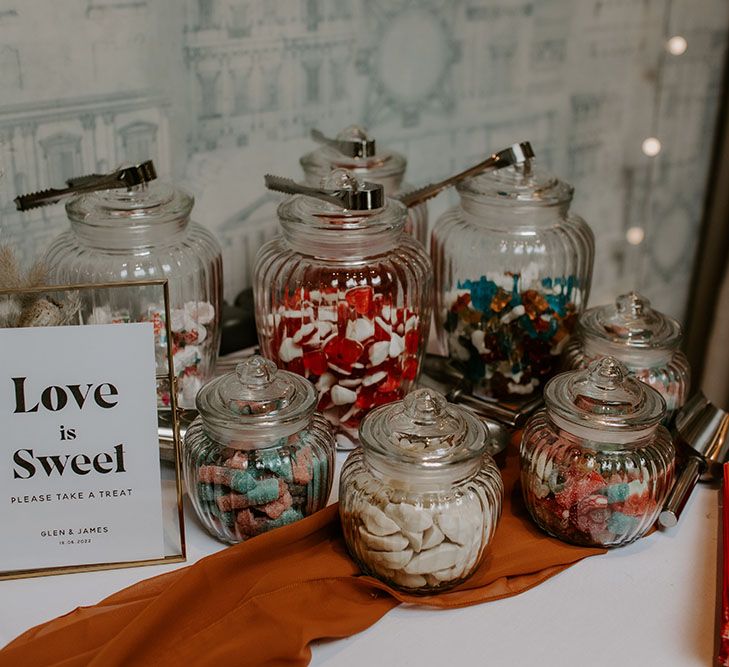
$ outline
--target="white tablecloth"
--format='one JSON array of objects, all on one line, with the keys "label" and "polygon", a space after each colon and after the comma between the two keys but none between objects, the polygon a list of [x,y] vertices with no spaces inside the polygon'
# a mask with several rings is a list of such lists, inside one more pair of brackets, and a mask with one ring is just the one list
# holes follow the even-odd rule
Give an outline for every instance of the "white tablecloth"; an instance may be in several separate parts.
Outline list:
[{"label": "white tablecloth", "polygon": [[[312,665],[359,667],[382,666],[465,665],[533,665],[561,667],[704,666],[712,664],[715,633],[719,510],[717,489],[700,488],[693,495],[677,529],[653,535],[627,547],[584,560],[536,588],[515,597],[459,610],[436,610],[404,605],[393,610],[370,629],[348,639],[317,643],[313,648]],[[122,588],[175,567],[168,565],[0,582],[0,647],[28,628],[84,605],[92,604]],[[186,506],[188,564],[224,547],[204,532]]]}]

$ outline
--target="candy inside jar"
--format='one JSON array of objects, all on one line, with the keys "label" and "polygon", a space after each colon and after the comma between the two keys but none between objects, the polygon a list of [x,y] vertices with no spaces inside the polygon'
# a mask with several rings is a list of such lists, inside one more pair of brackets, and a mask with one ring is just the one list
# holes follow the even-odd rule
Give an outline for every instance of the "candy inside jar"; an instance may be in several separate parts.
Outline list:
[{"label": "candy inside jar", "polygon": [[[181,308],[171,310],[171,341],[174,372],[178,385],[178,406],[189,407],[194,405],[196,395],[208,377],[212,376],[214,368],[214,361],[217,355],[218,338],[215,309],[212,303],[189,301]],[[155,339],[155,356],[158,373],[165,374],[167,367],[167,330],[165,324],[165,312],[163,303],[146,306],[146,312],[137,318],[133,319],[128,308],[115,310],[108,305],[94,307],[87,319],[87,324],[108,324],[127,323],[135,321],[152,323]],[[159,404],[169,408],[171,404],[169,381],[159,380],[157,390]]]},{"label": "candy inside jar", "polygon": [[[430,263],[421,246],[401,232],[405,210],[398,202],[383,199],[375,209],[344,209],[301,194],[285,202],[278,208],[284,234],[261,248],[256,265],[256,315],[262,352],[283,368],[306,377],[316,386],[319,409],[336,428],[339,447],[350,449],[357,443],[359,421],[373,407],[402,398],[417,378],[428,332],[431,278]],[[325,184],[328,192],[357,193],[362,186],[350,173],[339,170]]]},{"label": "candy inside jar", "polygon": [[453,363],[464,370],[467,377],[477,383],[488,383],[491,393],[499,397],[530,395],[559,369],[560,355],[575,327],[577,307],[583,300],[575,275],[557,279],[543,278],[537,288],[523,288],[522,273],[507,273],[500,276],[496,274],[459,282],[457,291],[446,296],[447,311],[444,327],[448,335],[448,345]]},{"label": "candy inside jar", "polygon": [[587,369],[560,374],[549,382],[545,390],[545,408],[530,419],[524,431],[521,444],[521,479],[523,495],[531,516],[542,529],[563,540],[581,545],[615,547],[629,543],[645,534],[654,523],[673,484],[675,452],[670,436],[660,422],[665,413],[665,403],[659,393],[630,376],[627,369],[615,358],[606,357],[593,362]]},{"label": "candy inside jar", "polygon": [[300,519],[324,507],[331,489],[334,459],[334,442],[329,424],[315,411],[316,401],[313,387],[302,378],[276,369],[275,363],[256,356],[238,365],[236,371],[216,379],[203,387],[196,398],[200,415],[186,431],[183,450],[184,471],[188,492],[198,516],[208,531],[216,537],[231,543],[239,542]]},{"label": "candy inside jar", "polygon": [[364,571],[408,592],[428,594],[451,588],[470,576],[478,565],[494,533],[502,505],[503,485],[494,461],[485,451],[487,436],[482,423],[467,411],[447,403],[444,397],[428,388],[411,393],[402,401],[378,408],[365,417],[360,428],[361,448],[351,453],[344,465],[340,481],[340,512],[344,534],[349,551]]},{"label": "candy inside jar", "polygon": [[667,408],[664,424],[669,426],[674,415],[686,402],[690,385],[690,369],[687,358],[679,348],[682,337],[681,326],[676,320],[651,308],[650,301],[635,291],[617,297],[615,303],[588,309],[579,319],[576,334],[565,349],[565,368],[583,368],[596,359],[610,354],[623,363],[632,375],[657,390],[664,398]]}]

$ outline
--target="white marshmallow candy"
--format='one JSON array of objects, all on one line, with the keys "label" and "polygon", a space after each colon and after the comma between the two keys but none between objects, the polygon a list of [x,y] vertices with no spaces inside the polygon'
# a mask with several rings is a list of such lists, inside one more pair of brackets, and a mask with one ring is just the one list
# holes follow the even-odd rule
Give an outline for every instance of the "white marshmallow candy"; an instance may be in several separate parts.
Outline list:
[{"label": "white marshmallow candy", "polygon": [[316,384],[316,387],[320,394],[323,393],[332,387],[336,382],[336,378],[331,372],[326,372],[320,376]]},{"label": "white marshmallow candy", "polygon": [[336,405],[342,405],[354,403],[357,397],[356,392],[340,385],[334,385],[331,389],[331,396],[332,402]]},{"label": "white marshmallow candy", "polygon": [[455,544],[447,543],[443,543],[433,548],[416,554],[404,568],[406,573],[411,574],[428,574],[451,567],[457,563],[459,559],[465,556],[462,548]]},{"label": "white marshmallow candy", "polygon": [[372,534],[363,527],[359,526],[359,533],[366,546],[375,551],[385,551],[398,552],[404,550],[408,545],[408,539],[399,533],[382,536]]},{"label": "white marshmallow candy", "polygon": [[405,588],[418,589],[426,586],[427,582],[426,578],[423,576],[415,574],[410,574],[403,572],[395,572],[391,578],[396,584]]},{"label": "white marshmallow candy", "polygon": [[365,376],[362,381],[363,386],[368,386],[379,383],[379,382],[387,377],[387,372],[383,371],[378,371],[378,372]]},{"label": "white marshmallow candy", "polygon": [[365,341],[373,337],[375,332],[374,324],[371,320],[363,318],[359,318],[355,320],[347,323],[346,337],[359,342]]},{"label": "white marshmallow candy", "polygon": [[387,358],[391,343],[387,341],[378,341],[371,345],[368,352],[371,367],[376,367],[383,363]]},{"label": "white marshmallow candy", "polygon": [[287,337],[282,340],[279,350],[279,357],[282,362],[287,363],[295,359],[303,356],[303,352],[302,348],[296,345],[292,339],[292,338]]},{"label": "white marshmallow candy", "polygon": [[406,566],[410,561],[413,556],[413,549],[406,549],[401,551],[368,551],[366,556],[370,564],[374,564],[375,568],[384,567],[393,570],[399,570]]},{"label": "white marshmallow candy", "polygon": [[386,506],[384,510],[386,514],[398,523],[403,530],[414,532],[421,532],[429,528],[433,525],[433,520],[429,511],[406,503],[395,504],[391,503]]},{"label": "white marshmallow candy", "polygon": [[389,535],[400,532],[400,528],[393,520],[388,517],[379,509],[373,506],[369,505],[363,509],[361,516],[364,523],[368,531],[373,534],[382,536]]},{"label": "white marshmallow candy", "polygon": [[405,349],[405,345],[403,337],[393,332],[391,335],[391,339],[389,345],[389,355],[391,358],[395,358],[399,356],[403,353]]},{"label": "white marshmallow candy", "polygon": [[208,324],[213,321],[215,314],[215,310],[212,304],[205,302],[191,302],[185,302],[184,309],[187,315],[194,321],[202,325]]},{"label": "white marshmallow candy", "polygon": [[434,525],[423,532],[421,549],[431,549],[444,541],[444,533],[436,526]]}]

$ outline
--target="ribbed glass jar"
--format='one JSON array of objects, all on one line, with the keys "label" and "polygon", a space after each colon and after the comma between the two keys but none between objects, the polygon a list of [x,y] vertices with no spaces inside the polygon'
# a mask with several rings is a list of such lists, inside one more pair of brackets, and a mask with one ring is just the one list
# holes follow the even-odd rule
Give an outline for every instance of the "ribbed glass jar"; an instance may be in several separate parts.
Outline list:
[{"label": "ribbed glass jar", "polygon": [[[341,153],[333,145],[325,145],[302,156],[300,160],[307,183],[315,187],[320,186],[322,179],[326,179],[333,169],[346,169],[362,180],[384,185],[386,195],[391,197],[410,191],[412,187],[403,181],[408,161],[402,154],[388,149],[379,149],[370,155],[359,157],[350,157]],[[404,231],[426,246],[428,231],[428,211],[426,202],[408,209]],[[355,124],[341,131],[336,137],[337,141],[375,142],[365,129]]]},{"label": "ribbed glass jar", "polygon": [[335,445],[330,425],[316,410],[316,396],[313,387],[299,376],[276,369],[274,362],[255,356],[238,365],[237,370],[207,383],[198,394],[197,405],[200,414],[186,431],[183,448],[183,471],[189,497],[199,519],[212,536],[230,543],[236,543],[303,518],[324,507],[330,494],[333,476]]},{"label": "ribbed glass jar", "polygon": [[588,369],[560,374],[548,383],[545,392],[546,407],[531,418],[525,428],[521,443],[521,481],[524,500],[533,519],[543,530],[564,541],[585,546],[616,547],[627,544],[644,535],[654,523],[673,484],[675,460],[675,449],[668,432],[660,423],[665,411],[665,403],[658,392],[629,376],[627,369],[613,357],[606,357],[593,362]]},{"label": "ribbed glass jar", "polygon": [[480,421],[468,411],[446,402],[445,398],[433,390],[423,389],[411,393],[402,401],[378,408],[365,417],[360,428],[361,447],[350,454],[343,467],[340,479],[340,516],[348,550],[364,572],[408,593],[427,594],[436,593],[456,586],[475,571],[493,537],[502,508],[503,484],[495,463],[486,450],[486,433]]},{"label": "ribbed glass jar", "polygon": [[[193,407],[197,392],[205,381],[212,376],[220,342],[220,322],[222,303],[222,261],[220,245],[209,231],[189,219],[194,199],[182,189],[168,184],[153,182],[147,186],[124,190],[112,190],[81,195],[69,201],[66,208],[71,227],[52,242],[45,256],[51,282],[57,284],[110,283],[168,278],[169,282],[173,358],[178,385],[178,406]],[[158,296],[159,289],[135,291],[138,296],[134,301],[113,291],[107,291],[108,302],[96,302],[92,312],[82,313],[86,323],[104,324],[153,320],[157,333],[157,356],[159,373],[167,372],[167,351],[164,325],[165,309]],[[169,388],[161,383],[158,389],[159,403],[169,406]]]},{"label": "ribbed glass jar", "polygon": [[690,385],[690,366],[684,353],[678,349],[682,338],[681,326],[676,320],[651,308],[649,300],[634,291],[618,297],[614,304],[591,308],[581,315],[578,322],[577,331],[565,350],[564,359],[565,369],[586,368],[592,361],[603,356],[612,355],[623,363],[632,375],[656,389],[664,398],[667,408],[664,424],[669,425],[676,413],[687,401]]},{"label": "ribbed glass jar", "polygon": [[528,165],[507,167],[464,180],[457,186],[462,201],[438,219],[432,234],[431,247],[435,276],[435,318],[438,336],[453,365],[462,371],[480,393],[508,400],[542,391],[546,381],[559,370],[560,355],[574,328],[578,314],[585,308],[590,290],[594,253],[594,238],[588,224],[568,210],[574,190],[567,184]]},{"label": "ribbed glass jar", "polygon": [[[278,209],[283,235],[265,244],[259,251],[254,273],[256,319],[260,346],[263,354],[279,366],[310,379],[318,389],[319,409],[336,428],[339,447],[351,449],[357,441],[357,428],[362,417],[373,407],[403,398],[417,379],[429,332],[432,279],[431,261],[419,243],[403,233],[405,206],[389,198],[383,207],[370,211],[349,211],[307,196],[297,195],[283,202]],[[351,187],[354,181],[348,171],[332,171],[329,187]]]}]

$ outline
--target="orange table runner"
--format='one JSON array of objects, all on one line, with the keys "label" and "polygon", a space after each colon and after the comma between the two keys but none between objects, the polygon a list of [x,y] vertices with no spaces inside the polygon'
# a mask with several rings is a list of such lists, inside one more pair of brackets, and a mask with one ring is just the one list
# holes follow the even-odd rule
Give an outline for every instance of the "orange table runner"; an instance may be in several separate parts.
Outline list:
[{"label": "orange table runner", "polygon": [[85,666],[106,667],[141,665],[254,665],[271,664],[306,665],[311,657],[309,643],[317,639],[346,637],[364,630],[401,602],[447,608],[476,604],[524,592],[585,557],[606,551],[567,545],[544,534],[531,523],[522,502],[518,481],[518,456],[511,455],[503,472],[506,493],[504,511],[491,548],[475,575],[454,590],[425,598],[396,591],[375,579],[361,574],[346,552],[335,504],[299,522],[221,551],[186,567],[135,584],[92,606],[77,609],[64,616],[30,629],[0,651],[0,667],[18,667],[22,665],[65,667]]}]

